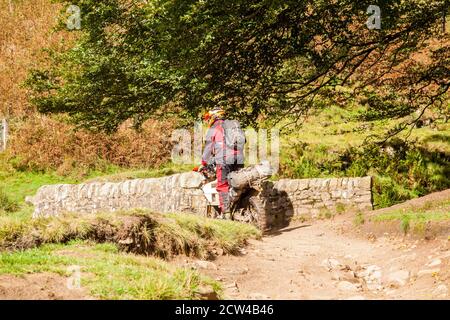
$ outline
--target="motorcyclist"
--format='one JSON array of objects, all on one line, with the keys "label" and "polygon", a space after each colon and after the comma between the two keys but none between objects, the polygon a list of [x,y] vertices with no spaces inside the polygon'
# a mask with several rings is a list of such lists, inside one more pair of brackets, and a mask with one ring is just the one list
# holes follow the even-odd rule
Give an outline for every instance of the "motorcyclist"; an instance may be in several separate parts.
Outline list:
[{"label": "motorcyclist", "polygon": [[225,131],[228,130],[225,123],[226,119],[224,110],[218,107],[217,107],[207,112],[203,117],[204,121],[208,122],[209,127],[206,137],[206,141],[202,157],[202,167],[205,167],[209,165],[215,166],[217,182],[216,190],[218,191],[220,204],[220,215],[224,218],[230,218],[230,209],[229,186],[227,178],[229,173],[243,168],[244,162],[243,148],[239,147],[240,148],[235,147],[231,148],[225,141],[226,136]]}]

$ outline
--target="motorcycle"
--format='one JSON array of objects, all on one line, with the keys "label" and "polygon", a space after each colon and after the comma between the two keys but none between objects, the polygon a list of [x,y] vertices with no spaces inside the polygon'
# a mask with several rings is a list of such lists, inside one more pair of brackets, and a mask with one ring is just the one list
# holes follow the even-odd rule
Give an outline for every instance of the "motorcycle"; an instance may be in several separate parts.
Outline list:
[{"label": "motorcycle", "polygon": [[[270,228],[265,206],[265,202],[261,196],[263,189],[264,181],[267,181],[272,175],[273,170],[270,166],[269,162],[263,160],[260,164],[232,172],[228,175],[230,206],[230,219],[233,220],[252,224],[264,231],[268,231]],[[204,176],[202,188],[204,195],[207,200],[207,216],[213,218],[224,218],[220,213],[219,193],[216,189],[217,183],[215,172],[215,165],[209,165],[199,170]]]}]

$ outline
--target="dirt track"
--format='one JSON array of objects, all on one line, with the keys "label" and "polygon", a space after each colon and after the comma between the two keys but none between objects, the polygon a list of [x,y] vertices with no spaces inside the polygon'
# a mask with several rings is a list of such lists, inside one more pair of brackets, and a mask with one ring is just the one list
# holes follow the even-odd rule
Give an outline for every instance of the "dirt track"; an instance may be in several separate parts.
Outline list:
[{"label": "dirt track", "polygon": [[[380,237],[368,236],[367,230],[361,232],[353,226],[352,215],[348,214],[329,221],[316,221],[310,224],[292,225],[266,237],[261,241],[252,241],[240,256],[222,256],[201,271],[224,283],[226,297],[230,299],[450,299],[450,239],[446,236],[431,240],[405,238],[400,233],[385,234]],[[450,190],[428,196],[427,200],[448,199]],[[404,207],[415,205],[418,199],[403,204]],[[184,264],[199,266],[197,262],[185,260]]]},{"label": "dirt track", "polygon": [[[216,271],[212,266],[203,271],[224,283],[226,288],[225,295],[231,299],[369,299],[417,299],[448,298],[448,290],[450,286],[450,253],[448,240],[404,242],[400,239],[392,239],[384,238],[375,240],[361,239],[342,234],[329,222],[323,222],[312,225],[303,225],[282,230],[279,234],[267,237],[262,241],[252,241],[241,257],[223,256],[215,261]],[[431,262],[438,263],[440,258],[440,263],[432,268],[426,265]]]}]

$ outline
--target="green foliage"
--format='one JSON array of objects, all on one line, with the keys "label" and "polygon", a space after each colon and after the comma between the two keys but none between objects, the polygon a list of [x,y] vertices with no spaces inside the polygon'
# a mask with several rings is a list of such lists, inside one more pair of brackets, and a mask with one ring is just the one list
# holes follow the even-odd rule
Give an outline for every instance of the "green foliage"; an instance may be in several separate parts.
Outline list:
[{"label": "green foliage", "polygon": [[357,212],[354,218],[353,222],[356,226],[360,226],[364,224],[365,223],[365,219],[363,213],[361,212]]},{"label": "green foliage", "polygon": [[331,210],[327,208],[321,208],[319,212],[318,217],[320,219],[330,219],[334,218],[334,215],[332,211],[331,213]]},{"label": "green foliage", "polygon": [[336,205],[336,209],[335,209],[337,214],[343,214],[346,210],[346,206],[342,203],[337,203]]},{"label": "green foliage", "polygon": [[415,142],[406,143],[400,140],[393,140],[383,145],[367,144],[361,148],[349,147],[338,150],[330,146],[298,143],[283,155],[280,176],[284,177],[299,178],[357,176],[364,176],[369,175],[374,176],[373,192],[375,207],[379,208],[393,205],[415,197],[422,196],[431,192],[442,190],[450,187],[450,158],[446,151],[430,151],[420,146]]},{"label": "green foliage", "polygon": [[400,227],[403,233],[406,234],[407,234],[410,229],[410,217],[407,215],[403,215],[401,219],[401,222]]},{"label": "green foliage", "polygon": [[[353,96],[346,86],[352,84],[371,85],[367,92],[361,94],[367,98],[369,108],[384,110],[383,117],[392,117],[413,112],[433,94],[433,103],[439,104],[440,98],[448,89],[448,47],[444,46],[432,54],[430,65],[415,64],[406,76],[396,76],[395,81],[381,82],[381,76],[399,66],[414,53],[422,49],[427,40],[438,35],[442,9],[449,1],[378,1],[384,16],[382,30],[369,30],[365,25],[367,18],[366,9],[374,1],[326,1],[318,0],[298,1],[236,0],[232,1],[160,0],[149,2],[132,1],[58,0],[65,5],[78,5],[81,9],[82,27],[75,45],[63,53],[51,52],[48,67],[31,72],[27,83],[33,93],[32,100],[43,113],[69,113],[74,121],[92,129],[115,130],[121,122],[131,118],[137,127],[150,116],[177,113],[187,117],[197,116],[199,111],[214,105],[222,105],[234,116],[246,123],[255,123],[260,115],[272,117],[297,117],[310,108],[322,108],[325,101],[351,101]],[[434,81],[442,84],[431,93],[415,89]],[[65,25],[64,14],[60,27]],[[376,56],[377,64],[371,61]]]},{"label": "green foliage", "polygon": [[13,212],[17,210],[18,209],[18,205],[15,201],[11,200],[2,187],[1,189],[0,187],[0,212],[2,211],[9,212]]}]

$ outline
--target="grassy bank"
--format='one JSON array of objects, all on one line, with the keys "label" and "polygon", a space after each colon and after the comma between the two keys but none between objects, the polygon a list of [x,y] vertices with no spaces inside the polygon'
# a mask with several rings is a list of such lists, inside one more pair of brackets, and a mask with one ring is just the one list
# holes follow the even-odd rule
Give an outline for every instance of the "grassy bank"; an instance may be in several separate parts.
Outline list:
[{"label": "grassy bank", "polygon": [[448,237],[450,216],[450,209],[449,190],[432,194],[418,199],[414,199],[390,208],[386,208],[370,213],[355,215],[355,225],[363,229],[367,232],[381,235],[387,233],[406,235],[415,237],[428,239]]},{"label": "grassy bank", "polygon": [[65,277],[70,276],[70,267],[79,266],[81,273],[81,284],[91,297],[103,299],[202,299],[204,294],[220,297],[221,288],[218,283],[202,276],[194,270],[176,267],[165,261],[177,255],[183,255],[205,259],[210,258],[217,254],[233,254],[244,245],[249,238],[260,238],[260,233],[254,226],[230,221],[214,220],[187,214],[157,214],[142,210],[81,216],[68,214],[57,217],[30,220],[31,210],[23,210],[16,213],[0,215],[0,275],[12,275],[21,276],[48,273]]},{"label": "grassy bank", "polygon": [[371,220],[375,223],[393,222],[398,224],[403,233],[413,232],[414,233],[423,234],[426,230],[427,226],[437,223],[450,221],[450,200],[440,200],[442,201],[426,202],[421,206],[413,207],[402,209],[398,209],[394,210],[374,216]]},{"label": "grassy bank", "polygon": [[251,225],[228,221],[215,220],[188,214],[158,214],[143,210],[134,210],[127,212],[120,212],[89,215],[80,215],[68,214],[50,218],[30,219],[26,212],[0,217],[0,249],[7,250],[22,250],[37,247],[44,244],[59,243],[65,243],[75,240],[88,240],[100,243],[109,242],[114,243],[123,251],[169,258],[175,255],[181,254],[205,258],[209,257],[213,249],[220,249],[226,253],[233,253],[243,246],[248,238],[260,238],[260,232]]},{"label": "grassy bank", "polygon": [[0,274],[22,276],[29,274],[47,272],[67,277],[72,276],[73,265],[78,267],[80,272],[81,287],[87,289],[89,296],[94,298],[105,299],[199,299],[202,288],[208,288],[220,298],[221,290],[219,283],[201,275],[196,271],[183,268],[177,268],[162,260],[152,257],[146,257],[120,252],[116,245],[110,243],[98,244],[87,242],[75,241],[65,245],[59,244],[46,245],[36,248],[18,252],[0,252]]}]

